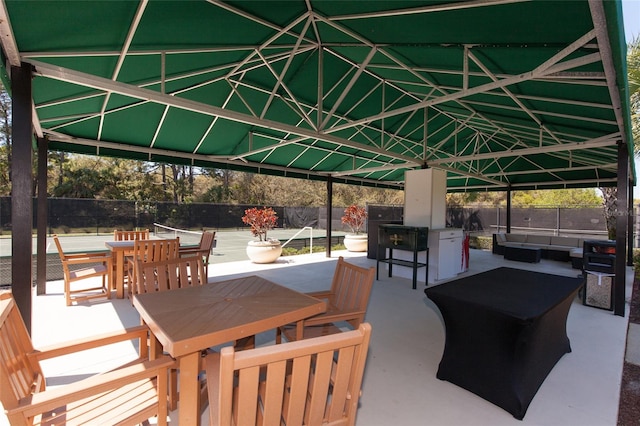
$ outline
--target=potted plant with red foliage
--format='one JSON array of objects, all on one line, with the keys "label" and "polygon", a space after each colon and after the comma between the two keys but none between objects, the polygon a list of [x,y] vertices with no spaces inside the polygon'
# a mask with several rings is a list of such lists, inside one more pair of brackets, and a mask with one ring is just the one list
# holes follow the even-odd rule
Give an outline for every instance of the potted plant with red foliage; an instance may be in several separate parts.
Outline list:
[{"label": "potted plant with red foliage", "polygon": [[249,241],[246,250],[248,256],[253,263],[273,263],[281,254],[282,248],[279,240],[267,238],[267,232],[277,226],[277,213],[270,207],[264,207],[262,208],[251,208],[245,210],[245,214],[242,218],[243,223],[249,225],[252,233],[255,237],[259,237],[257,241]]},{"label": "potted plant with red foliage", "polygon": [[348,226],[351,232],[352,233],[346,235],[344,239],[344,244],[348,251],[357,252],[362,252],[367,251],[367,244],[368,238],[367,234],[362,231],[367,218],[367,213],[364,207],[362,207],[355,205],[351,205],[345,209],[344,214],[342,217],[342,223]]}]

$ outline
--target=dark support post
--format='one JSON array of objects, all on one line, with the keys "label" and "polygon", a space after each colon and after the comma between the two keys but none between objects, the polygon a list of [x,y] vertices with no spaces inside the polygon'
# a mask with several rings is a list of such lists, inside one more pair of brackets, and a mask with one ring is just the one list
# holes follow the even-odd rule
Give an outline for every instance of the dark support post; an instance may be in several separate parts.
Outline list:
[{"label": "dark support post", "polygon": [[625,259],[626,249],[626,244],[627,222],[629,214],[629,210],[627,206],[628,192],[628,180],[629,160],[627,148],[626,144],[619,142],[618,147],[617,178],[617,196],[616,239],[616,254],[614,296],[614,315],[625,317],[626,265]]},{"label": "dark support post", "polygon": [[12,109],[13,113],[12,122],[13,138],[11,171],[12,191],[11,203],[12,207],[12,288],[13,296],[24,320],[27,330],[31,333],[32,297],[31,293],[32,281],[32,229],[33,223],[32,208],[32,104],[31,83],[32,73],[30,64],[22,63],[21,67],[11,66]]},{"label": "dark support post", "polygon": [[327,179],[327,211],[326,240],[326,257],[331,257],[331,244],[332,222],[332,199],[333,195],[332,186],[332,176],[329,175]]},{"label": "dark support post", "polygon": [[506,233],[510,233],[511,231],[511,188],[510,186],[507,190],[506,195]]},{"label": "dark support post", "polygon": [[37,281],[37,294],[40,295],[46,294],[46,269],[47,257],[46,253],[47,223],[47,163],[48,141],[44,138],[38,138],[38,160],[37,193],[37,255],[36,259]]},{"label": "dark support post", "polygon": [[633,218],[635,217],[634,211],[633,198],[633,183],[630,178],[628,181],[628,202],[627,211],[629,212],[628,216],[627,225],[627,266],[633,266],[633,249],[634,235],[633,231],[634,227],[634,222]]}]

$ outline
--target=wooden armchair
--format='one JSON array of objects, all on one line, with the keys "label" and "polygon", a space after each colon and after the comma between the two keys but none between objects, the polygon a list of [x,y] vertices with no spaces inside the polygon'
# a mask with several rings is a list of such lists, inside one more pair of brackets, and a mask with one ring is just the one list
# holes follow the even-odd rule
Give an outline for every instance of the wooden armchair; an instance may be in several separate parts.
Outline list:
[{"label": "wooden armchair", "polygon": [[161,261],[164,260],[175,259],[179,257],[179,238],[171,239],[135,240],[131,257],[127,255],[127,268],[129,295],[140,292],[134,288],[137,284],[137,271],[136,265],[138,261],[144,263]]},{"label": "wooden armchair", "polygon": [[[65,254],[57,235],[53,235],[53,239],[55,243],[59,254],[63,269],[64,279],[64,289],[66,304],[69,307],[73,301],[80,301],[103,297],[110,298],[111,292],[109,288],[110,280],[110,275],[112,272],[112,260],[110,254],[105,252]],[[102,286],[96,286],[95,283],[75,286],[74,283],[97,277],[102,277]]]},{"label": "wooden armchair", "polygon": [[179,252],[180,256],[187,256],[198,255],[202,257],[204,262],[205,271],[208,277],[208,269],[210,253],[214,246],[215,240],[215,232],[207,231],[202,233],[200,241],[198,246],[190,247],[180,247]]},{"label": "wooden armchair", "polygon": [[114,241],[137,240],[148,240],[150,237],[150,231],[147,229],[143,230],[133,231],[118,230],[114,230]]},{"label": "wooden armchair", "polygon": [[[11,425],[56,424],[137,424],[157,415],[158,424],[167,425],[167,381],[168,371],[176,362],[169,357],[162,357],[149,362],[147,342],[148,329],[142,326],[102,335],[90,340],[79,340],[66,344],[35,350],[20,314],[10,292],[0,293],[0,384],[0,400]],[[48,390],[39,361],[128,340],[137,340],[140,350],[139,359],[118,369],[97,375],[66,385]]]},{"label": "wooden armchair", "polygon": [[144,262],[141,260],[137,260],[136,271],[137,282],[134,288],[135,294],[140,294],[158,291],[172,290],[184,287],[202,285],[207,284],[208,279],[205,273],[205,268],[203,258],[199,256],[186,257],[163,260],[155,262]]},{"label": "wooden armchair", "polygon": [[220,353],[211,353],[206,356],[205,361],[210,411],[210,423],[215,426],[242,425],[355,425],[357,411],[371,330],[369,323],[361,323],[358,329],[338,334],[237,352],[231,347],[224,347]]},{"label": "wooden armchair", "polygon": [[329,291],[306,293],[314,297],[326,300],[327,306],[326,312],[301,321],[296,324],[291,324],[277,328],[276,343],[280,343],[283,333],[287,340],[291,341],[332,334],[341,332],[341,329],[335,324],[341,322],[348,322],[355,330],[364,320],[375,276],[375,268],[363,268],[346,262],[343,257],[339,257],[336,267],[331,287]]}]

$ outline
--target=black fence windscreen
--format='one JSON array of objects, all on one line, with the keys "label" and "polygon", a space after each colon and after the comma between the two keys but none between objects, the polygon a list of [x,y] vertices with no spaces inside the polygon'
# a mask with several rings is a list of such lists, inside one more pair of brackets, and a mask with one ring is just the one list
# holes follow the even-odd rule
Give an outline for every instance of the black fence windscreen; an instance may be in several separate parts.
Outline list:
[{"label": "black fence windscreen", "polygon": [[[108,200],[49,198],[48,203],[48,233],[107,233],[117,229],[153,228],[154,223],[182,229],[243,229],[242,216],[247,208],[263,206],[201,203],[180,204],[165,202],[143,202]],[[532,232],[558,234],[567,233],[607,233],[602,208],[571,208],[551,207],[547,208],[512,208],[511,216],[512,232]],[[475,235],[487,235],[499,231],[504,232],[506,227],[506,209],[498,207],[452,207],[447,208],[447,227],[461,228]],[[327,229],[326,207],[273,206],[278,216],[278,227],[296,229],[307,227]],[[370,204],[366,206],[369,221],[403,222],[403,206]],[[0,233],[8,234],[11,229],[11,197],[0,197]],[[333,217],[332,230],[337,231],[350,231],[340,221],[346,207],[333,207]],[[34,198],[33,219],[36,224],[37,204]]]}]

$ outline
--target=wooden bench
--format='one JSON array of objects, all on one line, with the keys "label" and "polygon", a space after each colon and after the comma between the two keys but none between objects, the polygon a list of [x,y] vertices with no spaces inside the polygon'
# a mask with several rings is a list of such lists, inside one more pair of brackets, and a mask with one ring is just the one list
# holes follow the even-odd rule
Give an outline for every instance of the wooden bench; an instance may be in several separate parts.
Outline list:
[{"label": "wooden bench", "polygon": [[[79,340],[38,350],[35,350],[19,311],[10,292],[0,292],[0,375],[0,400],[11,425],[56,424],[76,425],[83,424],[137,424],[157,415],[157,424],[167,425],[168,399],[167,381],[169,369],[175,366],[175,361],[169,357],[160,357],[155,360],[148,360],[148,327],[141,326],[101,335],[89,340]],[[49,390],[39,361],[128,340],[137,340],[140,349],[138,359],[118,369]]]}]

